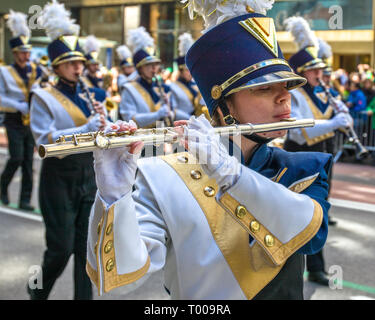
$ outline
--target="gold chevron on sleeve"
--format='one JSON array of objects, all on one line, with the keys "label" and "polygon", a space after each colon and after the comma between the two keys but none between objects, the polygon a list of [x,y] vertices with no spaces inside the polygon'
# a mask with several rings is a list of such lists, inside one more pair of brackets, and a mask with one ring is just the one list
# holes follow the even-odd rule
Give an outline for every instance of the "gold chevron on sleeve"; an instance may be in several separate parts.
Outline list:
[{"label": "gold chevron on sleeve", "polygon": [[276,35],[276,31],[274,22],[272,18],[262,17],[258,17],[256,18],[249,18],[243,21],[240,21],[239,24],[243,27],[264,45],[268,49],[278,58],[278,48]]}]

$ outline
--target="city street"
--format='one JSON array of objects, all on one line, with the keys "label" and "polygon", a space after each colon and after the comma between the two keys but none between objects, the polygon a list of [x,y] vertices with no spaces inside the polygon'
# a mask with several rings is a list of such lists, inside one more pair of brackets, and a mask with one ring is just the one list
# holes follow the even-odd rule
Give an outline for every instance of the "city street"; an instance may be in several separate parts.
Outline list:
[{"label": "city street", "polygon": [[[305,281],[305,299],[317,300],[356,299],[375,299],[375,253],[373,249],[375,245],[375,167],[361,164],[339,163],[334,167],[334,177],[331,196],[332,207],[331,212],[332,217],[338,222],[336,226],[330,227],[328,239],[324,251],[326,262],[326,270],[339,281],[330,288],[321,286]],[[10,300],[27,299],[26,286],[35,269],[41,263],[45,246],[44,239],[44,226],[39,212],[37,199],[38,177],[41,161],[35,154],[34,169],[34,175],[35,187],[33,193],[33,204],[37,208],[35,213],[31,214],[16,210],[20,183],[20,172],[19,170],[11,185],[10,193],[11,207],[0,206],[0,241],[2,245],[0,249],[0,299]],[[158,272],[150,277],[143,285],[131,292],[131,288],[119,288],[99,298],[95,287],[93,287],[95,299],[170,299],[163,287],[163,279],[162,272]],[[73,299],[73,263],[72,258],[68,266],[56,283],[49,299]],[[7,156],[7,148],[0,148],[0,170],[3,170]]]}]

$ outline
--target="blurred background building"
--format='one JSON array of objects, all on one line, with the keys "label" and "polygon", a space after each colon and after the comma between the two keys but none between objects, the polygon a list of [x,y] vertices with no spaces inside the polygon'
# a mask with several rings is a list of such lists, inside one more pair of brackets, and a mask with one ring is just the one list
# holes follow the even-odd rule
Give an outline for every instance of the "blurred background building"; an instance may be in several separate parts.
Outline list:
[{"label": "blurred background building", "polygon": [[[118,61],[113,49],[118,45],[125,43],[127,31],[138,26],[143,26],[150,31],[156,42],[160,56],[166,67],[173,67],[173,59],[178,55],[177,36],[186,31],[190,31],[195,39],[200,36],[203,25],[201,18],[191,21],[183,5],[175,0],[156,1],[152,0],[60,0],[72,11],[72,15],[81,26],[81,33],[83,37],[92,34],[101,39],[104,47],[101,53],[101,59],[109,68]],[[332,47],[334,54],[334,69],[343,68],[349,71],[354,70],[358,64],[365,63],[374,66],[374,6],[375,0],[280,0],[275,3],[273,8],[269,13],[275,20],[278,33],[278,39],[286,57],[294,53],[296,48],[289,33],[284,31],[283,22],[287,17],[294,15],[304,16],[311,24],[317,35],[328,42]],[[11,60],[8,44],[9,32],[5,27],[6,16],[10,8],[28,13],[32,23],[37,11],[29,11],[31,7],[37,5],[42,6],[48,1],[38,0],[18,0],[13,2],[1,1],[0,6],[0,58],[7,62]],[[42,30],[35,29],[33,33],[33,40],[37,54],[41,55],[45,46],[48,42]],[[342,22],[340,18],[340,7],[342,11]]]}]

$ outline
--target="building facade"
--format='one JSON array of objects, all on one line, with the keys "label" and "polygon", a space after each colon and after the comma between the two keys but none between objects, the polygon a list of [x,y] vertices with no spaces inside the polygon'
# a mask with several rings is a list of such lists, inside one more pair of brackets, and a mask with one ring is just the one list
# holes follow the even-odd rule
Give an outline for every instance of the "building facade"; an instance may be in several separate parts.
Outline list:
[{"label": "building facade", "polygon": [[[60,0],[72,11],[72,15],[81,26],[81,35],[86,36],[92,34],[101,39],[108,40],[116,46],[126,43],[126,36],[128,31],[139,26],[144,26],[154,38],[158,48],[158,52],[163,62],[165,67],[172,67],[174,58],[178,56],[178,36],[184,32],[191,32],[195,40],[199,37],[203,28],[203,22],[201,18],[191,21],[183,4],[176,0]],[[284,53],[287,58],[297,50],[290,34],[284,31],[283,21],[288,17],[295,15],[300,15],[306,18],[316,32],[317,36],[327,41],[332,47],[334,54],[334,69],[342,67],[352,72],[359,63],[367,63],[375,67],[374,31],[375,27],[374,18],[375,0],[276,0],[273,9],[267,14],[275,19],[279,42]],[[8,45],[10,34],[5,25],[6,16],[10,8],[9,2],[4,1],[0,2],[0,58],[9,63],[11,56]],[[34,19],[37,12],[29,10],[33,6],[43,6],[48,0],[17,0],[12,3],[12,9],[22,11],[29,14],[30,19]],[[113,63],[117,63],[117,57],[113,52],[113,48],[109,48],[109,55]],[[44,35],[43,31],[36,28],[33,32],[33,37],[39,37]]]}]

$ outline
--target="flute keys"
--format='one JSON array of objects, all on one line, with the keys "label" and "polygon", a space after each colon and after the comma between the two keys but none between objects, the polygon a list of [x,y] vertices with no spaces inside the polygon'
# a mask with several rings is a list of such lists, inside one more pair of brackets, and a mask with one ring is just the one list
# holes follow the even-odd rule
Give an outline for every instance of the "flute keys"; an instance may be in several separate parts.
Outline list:
[{"label": "flute keys", "polygon": [[98,135],[95,140],[95,144],[98,148],[103,149],[108,149],[108,148],[110,144],[110,140],[107,138],[101,135]]}]

